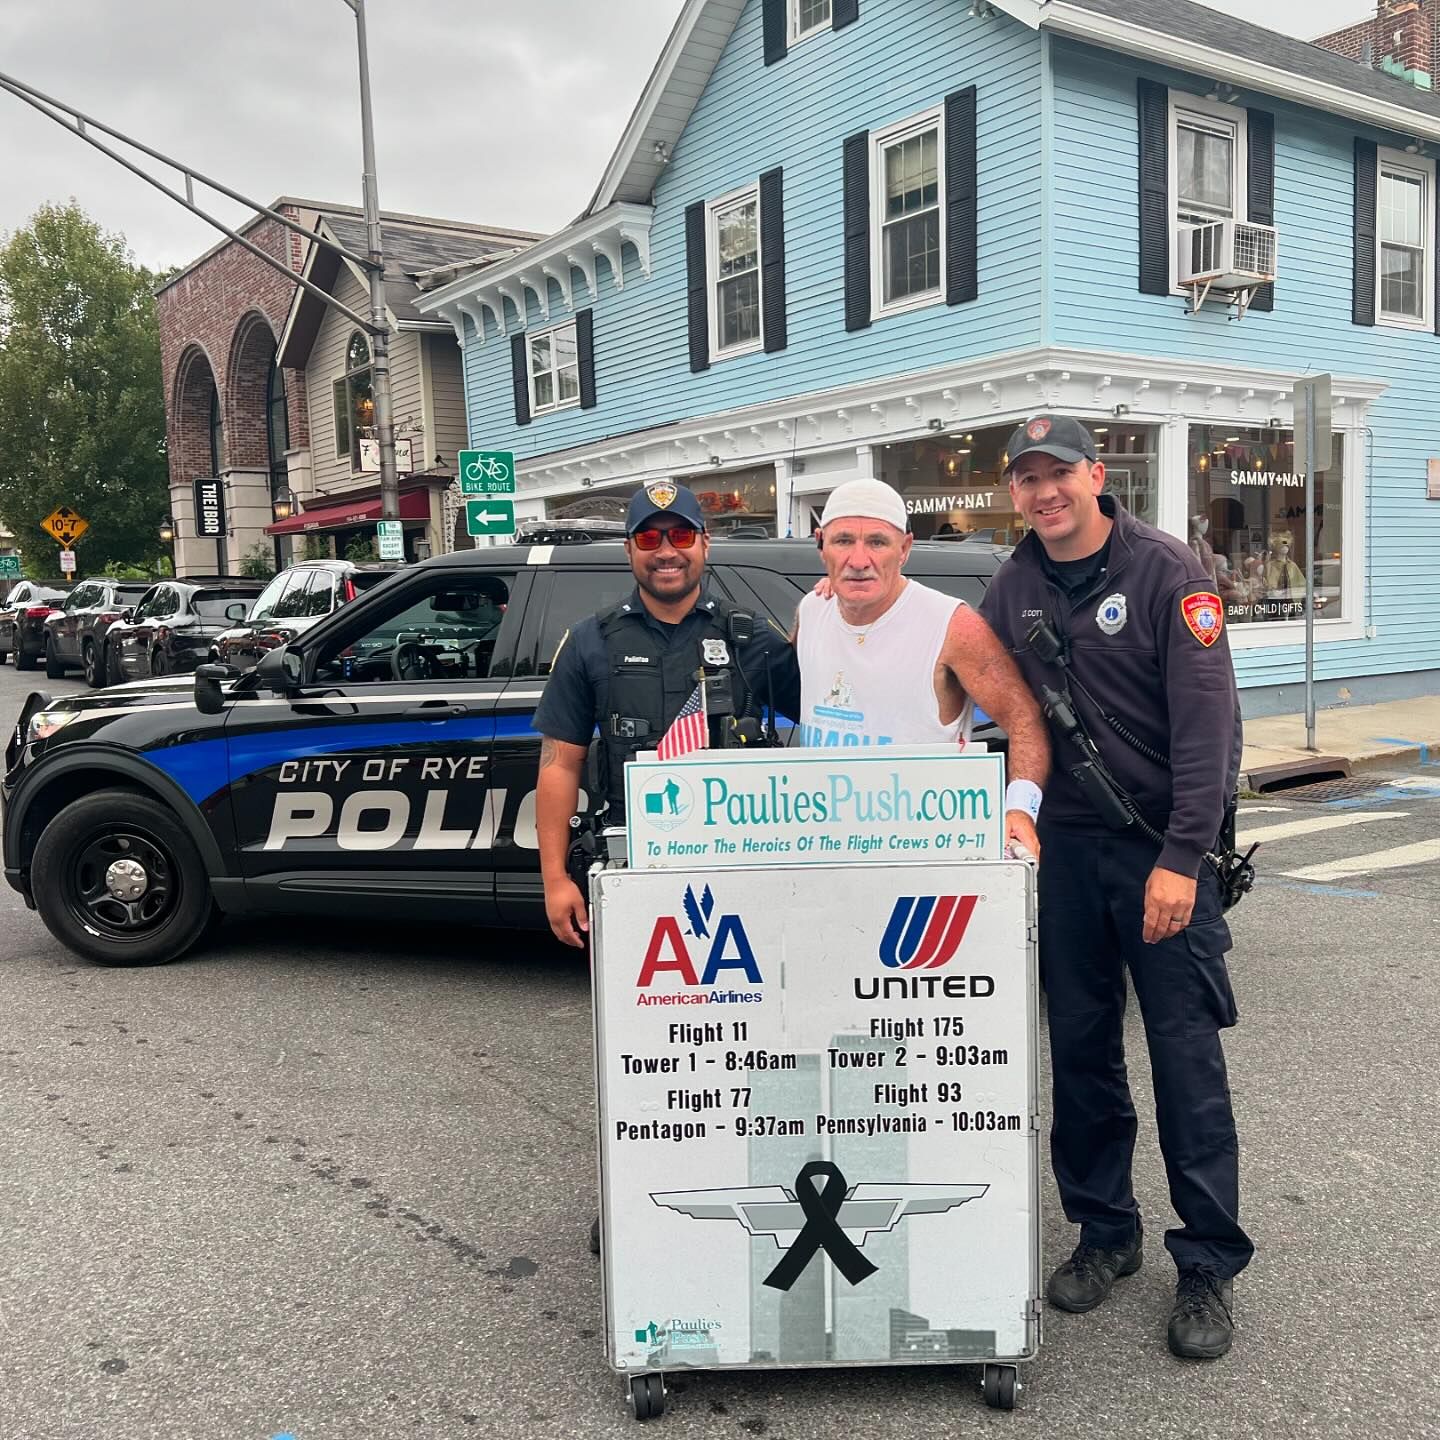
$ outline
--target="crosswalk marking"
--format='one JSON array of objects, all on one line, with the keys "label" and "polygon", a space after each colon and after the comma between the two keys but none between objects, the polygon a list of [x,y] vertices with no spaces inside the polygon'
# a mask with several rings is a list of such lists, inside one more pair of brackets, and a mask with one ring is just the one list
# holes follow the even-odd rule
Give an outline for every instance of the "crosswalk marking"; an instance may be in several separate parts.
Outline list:
[{"label": "crosswalk marking", "polygon": [[1246,816],[1254,814],[1289,813],[1290,807],[1282,806],[1251,806],[1238,809],[1237,813],[1242,816]]},{"label": "crosswalk marking", "polygon": [[1409,812],[1397,811],[1351,811],[1343,814],[1320,816],[1262,826],[1253,830],[1247,829],[1239,834],[1237,843],[1243,847],[1255,843],[1271,842],[1294,836],[1304,835],[1342,828],[1357,824],[1388,821],[1406,818]]},{"label": "crosswalk marking", "polygon": [[1440,858],[1440,839],[1432,839],[1349,857],[1343,859],[1280,872],[1290,878],[1321,882],[1330,881],[1348,876],[1383,870],[1390,870],[1426,863]]}]

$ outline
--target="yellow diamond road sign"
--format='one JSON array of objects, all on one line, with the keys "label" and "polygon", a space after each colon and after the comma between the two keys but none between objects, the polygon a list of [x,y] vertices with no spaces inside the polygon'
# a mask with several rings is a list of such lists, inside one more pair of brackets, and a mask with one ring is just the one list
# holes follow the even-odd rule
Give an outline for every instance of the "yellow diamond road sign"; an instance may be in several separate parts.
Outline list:
[{"label": "yellow diamond road sign", "polygon": [[89,528],[89,522],[67,506],[61,506],[41,522],[43,528],[66,550],[72,549],[76,540]]}]

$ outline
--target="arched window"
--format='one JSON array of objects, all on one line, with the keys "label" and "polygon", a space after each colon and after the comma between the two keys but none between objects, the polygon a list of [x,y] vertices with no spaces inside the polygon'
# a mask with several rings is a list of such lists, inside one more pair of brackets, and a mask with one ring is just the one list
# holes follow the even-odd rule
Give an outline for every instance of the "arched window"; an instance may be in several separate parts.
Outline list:
[{"label": "arched window", "polygon": [[349,456],[352,470],[360,469],[360,440],[373,435],[374,409],[370,348],[365,336],[357,331],[351,337],[346,353],[346,374],[333,383],[333,399],[335,422],[335,453],[337,458]]},{"label": "arched window", "polygon": [[216,477],[220,476],[224,465],[224,439],[223,420],[218,389],[212,382],[210,389],[209,426],[210,474]]}]

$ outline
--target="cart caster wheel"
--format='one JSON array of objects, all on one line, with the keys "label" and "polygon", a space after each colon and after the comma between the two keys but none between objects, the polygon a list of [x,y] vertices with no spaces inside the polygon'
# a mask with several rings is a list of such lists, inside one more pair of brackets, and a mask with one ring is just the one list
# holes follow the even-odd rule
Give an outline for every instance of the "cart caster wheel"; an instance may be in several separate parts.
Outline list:
[{"label": "cart caster wheel", "polygon": [[1010,1365],[987,1364],[984,1368],[983,1383],[983,1393],[985,1402],[989,1407],[1006,1411],[1014,1409],[1018,1387],[1018,1376],[1017,1367]]},{"label": "cart caster wheel", "polygon": [[657,1374],[634,1376],[630,1382],[630,1401],[635,1419],[641,1422],[660,1417],[665,1409],[666,1393],[662,1375]]}]

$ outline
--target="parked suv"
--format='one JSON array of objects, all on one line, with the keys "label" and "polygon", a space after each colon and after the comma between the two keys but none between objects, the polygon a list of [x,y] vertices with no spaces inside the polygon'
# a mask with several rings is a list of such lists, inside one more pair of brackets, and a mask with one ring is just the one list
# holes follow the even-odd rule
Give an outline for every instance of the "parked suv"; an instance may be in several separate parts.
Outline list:
[{"label": "parked suv", "polygon": [[[64,945],[103,964],[146,964],[172,960],[199,942],[216,915],[261,912],[382,918],[429,926],[438,919],[545,928],[534,802],[540,742],[532,721],[560,640],[577,620],[627,598],[635,584],[621,543],[606,541],[466,550],[410,566],[274,650],[238,679],[135,685],[62,697],[29,696],[10,740],[1,790],[5,877]],[[713,592],[789,630],[798,603],[822,572],[820,555],[809,541],[730,540],[712,546],[707,572]],[[976,604],[999,561],[985,546],[915,543],[906,574]]]},{"label": "parked suv", "polygon": [[191,671],[206,659],[216,636],[243,615],[264,586],[261,580],[227,577],[214,580],[166,580],[149,588],[134,608],[109,627],[105,640],[105,663],[109,683]]},{"label": "parked suv", "polygon": [[208,658],[238,671],[253,667],[267,651],[292,640],[336,609],[395,574],[399,567],[392,564],[364,564],[341,560],[319,560],[299,563],[277,574],[254,601],[243,622],[215,636]]},{"label": "parked suv", "polygon": [[87,683],[93,688],[100,688],[107,682],[103,652],[105,636],[124,611],[137,605],[147,592],[152,582],[121,582],[100,579],[78,582],[66,598],[61,609],[45,617],[43,622],[46,677],[59,678],[72,668],[81,668]]},{"label": "parked suv", "polygon": [[43,621],[64,601],[68,587],[46,585],[23,579],[11,591],[9,596],[0,606],[0,664],[12,653],[17,670],[33,670],[44,649]]}]

